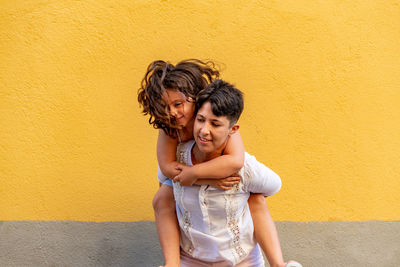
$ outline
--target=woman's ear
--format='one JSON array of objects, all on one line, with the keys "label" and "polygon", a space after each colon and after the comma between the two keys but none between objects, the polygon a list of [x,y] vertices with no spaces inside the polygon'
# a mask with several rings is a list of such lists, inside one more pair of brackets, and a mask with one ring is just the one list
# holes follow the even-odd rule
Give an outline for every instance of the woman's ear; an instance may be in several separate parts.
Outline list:
[{"label": "woman's ear", "polygon": [[234,124],[231,129],[229,133],[229,135],[231,135],[235,133],[239,130],[240,127],[239,124]]}]

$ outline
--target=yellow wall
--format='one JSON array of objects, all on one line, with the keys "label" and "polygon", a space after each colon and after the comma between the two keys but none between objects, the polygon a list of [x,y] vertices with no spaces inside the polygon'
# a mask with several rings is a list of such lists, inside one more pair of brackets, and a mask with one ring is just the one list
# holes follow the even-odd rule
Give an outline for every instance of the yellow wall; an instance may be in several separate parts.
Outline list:
[{"label": "yellow wall", "polygon": [[155,147],[157,132],[147,124],[147,119],[141,115],[136,98],[137,88],[148,64],[154,59],[167,59],[173,63],[186,58],[212,59],[224,64],[223,77],[246,93],[245,111],[241,119],[242,133],[247,150],[282,176],[284,185],[280,193],[268,200],[273,215],[276,220],[311,221],[340,220],[400,220],[400,111],[400,4],[396,0],[354,1],[210,1],[181,0],[167,1],[19,1],[0,2],[0,220],[52,220],[117,221],[152,220],[151,198],[157,189]]}]

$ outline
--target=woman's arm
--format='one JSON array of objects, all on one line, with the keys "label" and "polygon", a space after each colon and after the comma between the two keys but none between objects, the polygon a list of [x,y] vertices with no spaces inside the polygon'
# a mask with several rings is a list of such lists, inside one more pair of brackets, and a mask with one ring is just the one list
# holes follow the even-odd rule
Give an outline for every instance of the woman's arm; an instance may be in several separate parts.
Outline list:
[{"label": "woman's arm", "polygon": [[209,161],[198,164],[192,167],[184,166],[180,165],[176,168],[182,172],[173,178],[175,182],[179,181],[182,186],[191,185],[198,179],[213,179],[224,178],[229,176],[239,171],[243,167],[244,161],[244,146],[239,132],[237,131],[230,136],[228,140],[227,144],[222,155],[216,158]]},{"label": "woman's arm", "polygon": [[158,163],[162,173],[167,177],[171,179],[181,172],[176,167],[180,165],[176,160],[176,151],[178,142],[177,139],[171,137],[166,134],[163,130],[159,130],[157,145],[157,155]]}]

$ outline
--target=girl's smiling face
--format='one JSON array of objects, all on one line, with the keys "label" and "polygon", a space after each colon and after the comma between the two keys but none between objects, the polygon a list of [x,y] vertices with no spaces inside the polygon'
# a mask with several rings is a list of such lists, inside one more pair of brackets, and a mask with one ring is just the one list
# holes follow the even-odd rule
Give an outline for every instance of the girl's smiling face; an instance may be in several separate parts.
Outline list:
[{"label": "girl's smiling face", "polygon": [[174,118],[177,126],[186,127],[193,118],[195,109],[195,105],[192,98],[188,98],[182,93],[176,90],[171,89],[167,89],[163,96],[164,101],[167,103],[170,116]]}]

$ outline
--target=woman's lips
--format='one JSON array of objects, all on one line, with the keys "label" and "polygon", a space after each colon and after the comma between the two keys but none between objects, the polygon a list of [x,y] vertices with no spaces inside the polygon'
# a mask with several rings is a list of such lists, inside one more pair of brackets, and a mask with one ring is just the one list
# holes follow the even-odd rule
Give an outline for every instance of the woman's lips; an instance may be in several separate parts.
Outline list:
[{"label": "woman's lips", "polygon": [[198,139],[201,144],[206,144],[212,140],[209,140],[205,138],[203,138],[199,136]]}]

